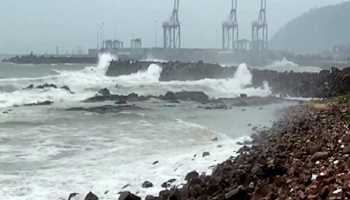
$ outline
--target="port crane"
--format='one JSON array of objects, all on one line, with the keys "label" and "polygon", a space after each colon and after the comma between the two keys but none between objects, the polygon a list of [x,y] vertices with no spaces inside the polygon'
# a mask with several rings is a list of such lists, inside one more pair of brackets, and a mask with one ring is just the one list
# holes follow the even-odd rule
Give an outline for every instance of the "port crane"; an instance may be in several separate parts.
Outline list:
[{"label": "port crane", "polygon": [[268,26],[266,14],[266,0],[260,0],[260,8],[258,18],[258,20],[253,22],[252,25],[252,35],[251,48],[254,50],[258,51],[262,51],[268,48]]},{"label": "port crane", "polygon": [[172,13],[172,14],[169,20],[163,23],[162,28],[163,26],[163,39],[164,39],[163,43],[163,47],[166,48],[181,48],[181,26],[179,18],[179,0],[174,0],[174,7]]},{"label": "port crane", "polygon": [[231,8],[229,16],[223,23],[222,26],[222,48],[225,49],[237,49],[238,47],[239,29],[237,17],[237,7],[238,9],[237,1],[239,0],[231,0]]}]

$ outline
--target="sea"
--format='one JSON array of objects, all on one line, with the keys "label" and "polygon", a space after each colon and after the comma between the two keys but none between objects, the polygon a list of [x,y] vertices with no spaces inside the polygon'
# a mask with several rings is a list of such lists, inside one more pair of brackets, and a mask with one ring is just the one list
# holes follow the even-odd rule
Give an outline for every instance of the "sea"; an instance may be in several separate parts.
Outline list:
[{"label": "sea", "polygon": [[[87,110],[75,111],[69,109],[75,107],[92,107],[107,105],[114,105],[114,102],[85,103],[84,100],[95,95],[100,89],[107,88],[114,94],[162,95],[169,91],[203,91],[213,99],[237,97],[243,92],[251,96],[268,96],[272,93],[267,83],[257,88],[250,86],[252,75],[245,64],[241,64],[230,79],[205,79],[197,81],[179,81],[163,82],[159,81],[161,67],[152,63],[147,70],[117,77],[107,77],[105,73],[111,60],[116,59],[111,55],[105,54],[100,56],[99,62],[92,66],[72,64],[48,65],[24,65],[5,63],[0,63],[0,198],[8,200],[66,200],[70,193],[79,193],[76,198],[81,200],[91,190],[102,200],[116,200],[120,191],[130,191],[144,197],[149,194],[155,195],[162,189],[161,184],[171,179],[177,180],[172,184],[181,187],[187,173],[193,170],[203,173],[210,174],[215,165],[233,156],[240,147],[239,142],[249,140],[249,136],[254,133],[256,128],[261,129],[271,127],[273,123],[280,118],[282,110],[296,103],[288,101],[282,103],[259,106],[234,107],[230,109],[205,110],[199,103],[191,102],[170,103],[156,99],[133,103],[138,109],[125,109],[113,112],[99,113]],[[284,60],[276,63],[266,68],[279,70],[285,66],[302,69]],[[31,106],[25,105],[38,103],[52,100],[52,105]],[[35,88],[43,84],[55,84],[58,88]],[[143,181],[151,181],[154,186],[150,188],[142,188]],[[71,91],[60,88],[67,85]],[[209,156],[203,156],[203,152],[209,152]]]}]

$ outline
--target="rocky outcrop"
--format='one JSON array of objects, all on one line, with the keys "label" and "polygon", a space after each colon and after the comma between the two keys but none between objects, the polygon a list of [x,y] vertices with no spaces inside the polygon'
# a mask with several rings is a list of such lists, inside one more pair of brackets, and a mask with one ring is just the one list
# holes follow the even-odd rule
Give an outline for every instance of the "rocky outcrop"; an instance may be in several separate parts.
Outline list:
[{"label": "rocky outcrop", "polygon": [[167,92],[163,97],[163,95],[159,97],[160,99],[165,100],[172,102],[178,102],[179,100],[186,101],[192,101],[202,103],[207,103],[209,102],[209,98],[204,92],[188,91],[183,91],[179,92]]},{"label": "rocky outcrop", "polygon": [[109,113],[116,113],[124,111],[137,110],[143,110],[145,109],[134,105],[103,105],[103,106],[85,107],[76,107],[65,109],[68,111],[82,111],[96,113],[102,114]]},{"label": "rocky outcrop", "polygon": [[55,102],[51,101],[47,100],[48,101],[42,101],[34,103],[25,104],[22,106],[41,106],[50,105],[54,103]]},{"label": "rocky outcrop", "polygon": [[45,83],[40,85],[34,86],[36,85],[31,84],[25,88],[24,88],[25,90],[32,89],[46,89],[50,88],[57,89],[61,89],[65,90],[70,93],[73,94],[74,94],[69,87],[65,85],[60,87],[54,84]]}]

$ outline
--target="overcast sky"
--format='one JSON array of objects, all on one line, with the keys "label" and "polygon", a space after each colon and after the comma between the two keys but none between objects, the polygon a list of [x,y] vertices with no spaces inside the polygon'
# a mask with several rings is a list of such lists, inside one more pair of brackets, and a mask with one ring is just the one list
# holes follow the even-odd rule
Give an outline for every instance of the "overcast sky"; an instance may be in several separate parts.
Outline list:
[{"label": "overcast sky", "polygon": [[[38,53],[55,53],[55,47],[59,46],[61,51],[71,51],[79,46],[84,49],[96,47],[98,25],[104,22],[105,26],[105,38],[117,38],[123,40],[129,47],[129,40],[134,37],[141,37],[145,46],[154,46],[157,32],[159,47],[162,40],[161,23],[169,18],[173,0],[56,0],[1,0],[0,11],[0,53],[27,53],[32,50]],[[221,24],[228,14],[231,0],[180,0],[180,18],[182,25],[184,47],[213,48],[221,47]],[[271,36],[288,21],[311,9],[330,4],[335,4],[345,0],[268,0],[268,18]],[[240,33],[242,37],[250,39],[250,23],[257,18],[259,0],[239,0],[239,12]]]}]

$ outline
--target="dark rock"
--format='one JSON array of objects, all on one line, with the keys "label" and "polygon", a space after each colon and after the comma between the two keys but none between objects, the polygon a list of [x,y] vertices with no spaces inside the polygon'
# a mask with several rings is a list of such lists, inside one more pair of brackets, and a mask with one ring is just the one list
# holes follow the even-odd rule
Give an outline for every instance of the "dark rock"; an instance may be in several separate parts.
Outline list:
[{"label": "dark rock", "polygon": [[244,186],[241,185],[236,188],[225,194],[225,200],[238,200],[236,199],[243,200],[249,200],[249,196],[244,187]]},{"label": "dark rock", "polygon": [[145,200],[159,200],[159,198],[151,195],[147,195],[145,198]]},{"label": "dark rock", "polygon": [[68,198],[68,200],[70,200],[79,194],[80,193],[71,193]]},{"label": "dark rock", "polygon": [[138,94],[134,93],[132,93],[128,95],[127,98],[128,101],[138,101],[139,99],[139,98]]},{"label": "dark rock", "polygon": [[149,188],[153,187],[153,183],[149,182],[150,181],[145,181],[142,185],[143,188]]},{"label": "dark rock", "polygon": [[39,106],[50,105],[54,103],[55,102],[51,101],[47,100],[48,101],[39,102],[35,103],[25,104],[22,106]]},{"label": "dark rock", "polygon": [[188,173],[185,178],[186,181],[190,181],[191,180],[199,177],[199,176],[198,172],[194,171],[193,171],[189,173]]},{"label": "dark rock", "polygon": [[94,193],[90,192],[86,195],[86,196],[84,200],[98,200],[99,199]]},{"label": "dark rock", "polygon": [[187,101],[193,101],[201,103],[206,103],[209,101],[209,97],[204,93],[203,92],[189,91],[184,91],[180,92],[175,92],[177,93],[171,92],[167,92],[164,96],[160,96],[160,99],[166,100],[172,102],[177,103],[180,101],[178,100]]},{"label": "dark rock", "polygon": [[248,95],[246,94],[240,94],[240,97],[243,98],[248,98]]},{"label": "dark rock", "polygon": [[171,92],[167,92],[165,95],[160,97],[161,99],[172,102],[173,103],[179,103],[179,101],[178,101],[176,96],[175,93]]},{"label": "dark rock", "polygon": [[175,179],[171,179],[167,181],[163,183],[162,183],[161,187],[165,188],[169,188],[171,185],[173,183],[177,180]]},{"label": "dark rock", "polygon": [[39,85],[35,88],[39,89],[52,88],[53,88],[57,89],[58,87],[54,84],[50,84],[46,83],[42,85]]},{"label": "dark rock", "polygon": [[202,157],[205,157],[210,156],[210,152],[203,152]]},{"label": "dark rock", "polygon": [[312,161],[314,161],[326,159],[328,158],[329,154],[328,152],[317,152],[313,154],[311,158]]},{"label": "dark rock", "polygon": [[159,163],[159,161],[155,161],[151,164],[154,165],[155,165]]},{"label": "dark rock", "polygon": [[350,144],[349,144],[345,146],[343,150],[344,153],[346,154],[350,154]]},{"label": "dark rock", "polygon": [[31,84],[25,88],[23,89],[33,89],[35,87],[33,86],[35,85]]},{"label": "dark rock", "polygon": [[141,198],[129,192],[121,192],[120,195],[119,200],[141,200]]},{"label": "dark rock", "polygon": [[127,101],[125,100],[118,100],[120,101],[116,101],[115,104],[121,105],[122,104],[127,104]]},{"label": "dark rock", "polygon": [[201,103],[207,103],[209,101],[209,97],[203,92],[189,91],[181,91],[183,92],[179,92],[175,93],[176,98],[180,100],[187,101],[193,101]]},{"label": "dark rock", "polygon": [[100,89],[97,93],[97,94],[102,96],[107,97],[111,96],[111,92],[106,88],[102,88],[104,89]]},{"label": "dark rock", "polygon": [[122,189],[124,189],[130,186],[130,184],[127,184],[123,186]]},{"label": "dark rock", "polygon": [[135,106],[136,105],[120,105],[116,106],[112,105],[102,105],[104,106],[88,107],[75,107],[67,109],[65,110],[70,111],[83,111],[97,113],[101,114],[110,113],[116,113],[128,110],[143,110],[143,108]]},{"label": "dark rock", "polygon": [[72,92],[70,88],[67,86],[62,86],[61,89],[65,90],[72,94],[74,94],[74,92]]}]

